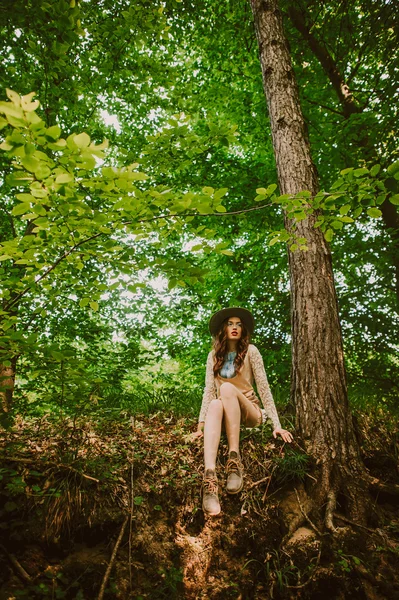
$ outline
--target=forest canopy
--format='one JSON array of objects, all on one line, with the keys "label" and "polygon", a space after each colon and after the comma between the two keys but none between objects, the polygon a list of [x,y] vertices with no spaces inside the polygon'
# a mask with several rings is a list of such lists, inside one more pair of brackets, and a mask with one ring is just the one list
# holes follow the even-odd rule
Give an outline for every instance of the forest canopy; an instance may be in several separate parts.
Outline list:
[{"label": "forest canopy", "polygon": [[255,343],[260,347],[277,401],[288,402],[290,361],[290,289],[286,247],[305,253],[307,240],[284,228],[282,207],[299,222],[322,208],[316,224],[331,243],[351,402],[393,406],[398,388],[398,243],[397,82],[397,25],[393,3],[327,3],[319,7],[310,2],[281,5],[321,191],[312,204],[305,192],[294,197],[280,196],[250,6],[234,0],[221,6],[211,2],[73,2],[50,3],[39,1],[2,3],[3,41],[1,123],[2,130],[1,271],[3,300],[1,357],[5,374],[17,370],[13,410],[32,411],[135,407],[170,404],[175,391],[188,412],[197,413],[206,354],[210,345],[206,321],[215,309],[225,305],[244,305],[253,310],[257,324]]}]

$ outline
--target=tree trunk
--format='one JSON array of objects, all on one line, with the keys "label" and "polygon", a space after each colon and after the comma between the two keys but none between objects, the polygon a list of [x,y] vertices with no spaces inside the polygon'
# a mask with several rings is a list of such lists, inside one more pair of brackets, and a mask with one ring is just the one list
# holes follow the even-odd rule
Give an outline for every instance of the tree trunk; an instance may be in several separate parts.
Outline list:
[{"label": "tree trunk", "polygon": [[[361,460],[348,403],[341,330],[329,247],[319,229],[313,227],[316,215],[297,223],[298,234],[308,239],[308,252],[289,252],[292,314],[292,366],[291,395],[296,407],[298,426],[308,452],[316,460],[319,477],[312,494],[316,509],[326,505],[326,526],[333,529],[332,517],[337,496],[341,493],[348,503],[345,507],[353,520],[366,521],[367,500],[364,465]],[[280,188],[281,193],[293,194],[309,189],[313,195],[317,193],[318,187],[317,173],[311,157],[309,144],[287,42],[284,33],[282,19],[277,0],[250,0],[259,46],[264,88],[267,101]],[[293,224],[286,216],[286,227],[289,231]]]},{"label": "tree trunk", "polygon": [[16,362],[16,358],[11,361],[11,365],[7,366],[0,363],[0,412],[4,415],[8,415],[11,409],[14,389],[15,380]]},{"label": "tree trunk", "polygon": [[[328,51],[311,30],[306,20],[304,13],[296,7],[292,5],[288,7],[288,14],[292,23],[308,44],[312,52],[319,62],[330,81],[336,93],[342,107],[344,119],[349,119],[352,115],[362,113],[363,109],[359,106],[350,90],[349,85],[342,74],[335,60]],[[385,200],[381,206],[383,222],[390,235],[392,243],[389,253],[389,257],[392,262],[395,269],[395,290],[398,308],[399,311],[399,215],[397,209],[389,200]],[[367,135],[367,131],[364,131],[357,144],[364,150],[367,161],[378,162],[379,159],[375,148],[370,143]]]}]

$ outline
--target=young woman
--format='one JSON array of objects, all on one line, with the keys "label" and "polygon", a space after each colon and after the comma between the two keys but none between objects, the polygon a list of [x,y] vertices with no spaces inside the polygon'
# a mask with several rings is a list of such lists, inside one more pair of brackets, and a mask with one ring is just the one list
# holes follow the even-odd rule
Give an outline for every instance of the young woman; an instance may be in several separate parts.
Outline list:
[{"label": "young woman", "polygon": [[[217,515],[221,511],[218,495],[218,482],[216,474],[216,460],[223,422],[227,435],[229,454],[226,469],[227,478],[226,489],[229,494],[239,493],[243,486],[243,466],[240,459],[239,444],[240,427],[241,423],[248,427],[258,426],[268,418],[273,422],[273,437],[280,435],[285,442],[292,442],[292,435],[281,427],[276,409],[268,383],[261,355],[255,346],[248,342],[255,326],[251,312],[243,308],[233,307],[218,311],[211,318],[209,328],[214,340],[214,347],[208,356],[206,368],[206,380],[197,432],[192,437],[204,437],[204,457],[205,469],[202,492],[203,511],[209,515]],[[261,407],[253,388],[253,379],[264,408]]]}]

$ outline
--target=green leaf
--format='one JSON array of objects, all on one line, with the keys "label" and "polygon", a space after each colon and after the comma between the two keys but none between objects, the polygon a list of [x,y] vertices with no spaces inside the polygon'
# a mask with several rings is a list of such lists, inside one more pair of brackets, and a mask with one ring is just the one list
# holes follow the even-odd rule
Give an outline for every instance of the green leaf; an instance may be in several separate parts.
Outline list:
[{"label": "green leaf", "polygon": [[355,209],[353,213],[354,218],[355,218],[359,217],[363,210],[363,208],[361,207],[359,207]]},{"label": "green leaf", "polygon": [[90,304],[91,309],[96,312],[99,310],[99,306],[98,302],[94,301],[91,301]]},{"label": "green leaf", "polygon": [[390,165],[389,166],[387,170],[389,174],[393,176],[394,175],[398,172],[399,172],[399,161],[396,161]]},{"label": "green leaf", "polygon": [[341,215],[346,215],[349,211],[351,209],[351,205],[349,204],[345,204],[347,205],[342,206],[339,211]]},{"label": "green leaf", "polygon": [[355,169],[353,173],[355,177],[361,177],[364,175],[368,174],[369,172],[368,168],[364,167],[356,169]]},{"label": "green leaf", "polygon": [[47,129],[46,130],[46,136],[50,138],[51,140],[56,141],[60,137],[61,133],[61,128],[57,125],[55,125]]},{"label": "green leaf", "polygon": [[74,176],[70,173],[62,173],[56,176],[55,182],[58,184],[63,184],[68,183],[74,181]]},{"label": "green leaf", "polygon": [[143,499],[144,500],[142,496],[135,496],[134,499],[134,505],[139,506],[143,503]]},{"label": "green leaf", "polygon": [[215,207],[215,209],[217,212],[222,213],[226,212],[226,208],[222,205],[219,205]]},{"label": "green leaf", "polygon": [[228,188],[220,188],[222,189],[218,189],[214,194],[214,201],[219,200],[228,192]]},{"label": "green leaf", "polygon": [[343,224],[342,221],[335,220],[331,222],[331,227],[336,230],[341,230],[343,228]]},{"label": "green leaf", "polygon": [[36,110],[39,106],[40,104],[38,100],[32,101],[32,99],[36,94],[36,92],[31,92],[31,93],[21,97],[21,105],[24,111],[28,112],[32,112]]},{"label": "green leaf", "polygon": [[390,195],[389,200],[390,202],[395,205],[399,205],[399,194],[396,194],[391,196]]},{"label": "green leaf", "polygon": [[370,173],[372,177],[375,177],[380,172],[381,168],[382,167],[378,164],[376,164],[370,169]]},{"label": "green leaf", "polygon": [[85,297],[81,299],[79,303],[79,306],[82,308],[86,307],[89,303],[91,298]]},{"label": "green leaf", "polygon": [[348,216],[344,216],[340,218],[341,221],[345,223],[350,223],[354,222],[354,219]]},{"label": "green leaf", "polygon": [[263,188],[258,188],[256,189],[256,193],[259,195],[266,195],[267,193],[267,192],[266,188],[265,188],[261,187]]},{"label": "green leaf", "polygon": [[330,227],[324,234],[325,239],[327,242],[331,242],[333,238],[334,234],[334,232]]},{"label": "green leaf", "polygon": [[382,214],[381,210],[378,209],[374,207],[372,207],[367,210],[367,214],[372,218],[379,218]]},{"label": "green leaf", "polygon": [[23,203],[16,205],[12,210],[12,215],[17,216],[27,213],[30,209],[30,203],[26,202],[23,202]]},{"label": "green leaf", "polygon": [[205,187],[202,188],[202,192],[206,195],[210,196],[214,194],[214,188],[205,186],[207,187]]},{"label": "green leaf", "polygon": [[50,168],[46,165],[42,163],[40,163],[38,167],[35,171],[35,175],[38,180],[42,180],[47,178],[50,176],[51,172]]},{"label": "green leaf", "polygon": [[74,136],[73,139],[74,142],[78,148],[84,148],[89,146],[90,142],[90,137],[87,133],[83,132],[82,133]]},{"label": "green leaf", "polygon": [[25,156],[21,161],[21,162],[25,169],[34,174],[37,169],[38,169],[40,164],[39,161],[34,158],[30,156]]}]

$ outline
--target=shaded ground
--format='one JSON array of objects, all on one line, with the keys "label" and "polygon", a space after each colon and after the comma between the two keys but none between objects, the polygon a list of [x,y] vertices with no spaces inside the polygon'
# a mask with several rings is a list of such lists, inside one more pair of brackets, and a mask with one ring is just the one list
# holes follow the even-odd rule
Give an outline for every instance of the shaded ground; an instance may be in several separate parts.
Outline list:
[{"label": "shaded ground", "polygon": [[[336,535],[320,535],[304,517],[307,513],[306,481],[312,476],[312,466],[298,444],[291,448],[280,442],[271,442],[269,428],[243,432],[242,448],[246,475],[244,491],[234,498],[221,491],[222,513],[218,518],[205,519],[200,507],[202,455],[201,444],[189,444],[185,438],[191,429],[187,422],[158,414],[151,417],[134,418],[123,415],[113,420],[18,420],[11,431],[0,434],[1,469],[0,494],[0,600],[19,598],[61,598],[81,600],[97,598],[118,536],[127,517],[127,522],[105,589],[104,598],[198,599],[361,598],[370,599],[399,598],[399,520],[396,498],[376,496],[369,528],[362,528],[344,521],[338,512],[335,523],[341,527]],[[391,483],[398,482],[397,425],[387,426],[386,415],[358,416],[358,428],[366,463],[373,475]],[[223,444],[218,470],[220,485],[224,482],[223,470],[227,449]],[[289,540],[286,535],[292,520],[300,526]]]}]

